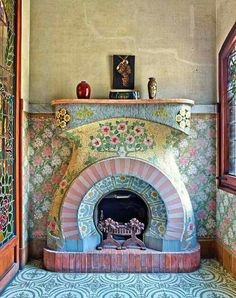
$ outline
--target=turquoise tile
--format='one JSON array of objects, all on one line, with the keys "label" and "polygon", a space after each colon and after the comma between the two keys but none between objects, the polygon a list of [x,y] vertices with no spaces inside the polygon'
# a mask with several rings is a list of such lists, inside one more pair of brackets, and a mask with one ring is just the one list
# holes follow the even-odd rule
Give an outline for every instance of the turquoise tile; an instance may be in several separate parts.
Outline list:
[{"label": "turquoise tile", "polygon": [[22,270],[17,275],[4,291],[0,297],[5,298],[55,298],[98,298],[156,298],[236,298],[236,280],[231,276],[214,260],[202,260],[200,269],[191,273],[157,273],[153,274],[149,273],[108,273],[104,274],[94,273],[89,274],[83,273],[56,273],[47,271],[39,267],[40,263],[35,261],[28,265]]}]

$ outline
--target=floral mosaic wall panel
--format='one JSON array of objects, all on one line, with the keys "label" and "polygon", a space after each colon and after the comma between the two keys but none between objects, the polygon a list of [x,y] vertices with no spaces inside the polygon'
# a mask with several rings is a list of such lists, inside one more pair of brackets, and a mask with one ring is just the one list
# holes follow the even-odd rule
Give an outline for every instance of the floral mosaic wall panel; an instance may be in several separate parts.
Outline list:
[{"label": "floral mosaic wall panel", "polygon": [[223,191],[222,190],[218,190],[217,195],[217,211],[216,215],[217,227],[217,238],[226,246],[235,253],[236,253],[236,195],[231,194]]},{"label": "floral mosaic wall panel", "polygon": [[[183,179],[188,191],[193,205],[197,229],[197,234],[199,238],[215,238],[215,209],[216,205],[215,198],[216,194],[215,175],[215,117],[207,115],[202,117],[194,116],[191,125],[192,127],[190,136],[179,139],[178,133],[173,129],[167,141],[167,148],[174,142],[174,146],[173,151]],[[71,153],[71,149],[67,141],[54,137],[56,129],[53,123],[53,115],[47,115],[45,114],[40,116],[31,114],[28,121],[29,128],[26,133],[29,139],[29,161],[28,159],[29,172],[29,238],[37,238],[46,239],[46,235],[48,211],[50,211],[53,195],[60,182],[62,188],[66,187],[67,181],[61,180],[66,170]],[[96,161],[93,156],[86,155],[86,161],[88,165]],[[159,157],[151,156],[150,161],[154,161]],[[96,131],[90,136],[97,137]],[[79,140],[77,145],[80,146]],[[90,138],[90,146],[92,141]]]},{"label": "floral mosaic wall panel", "polygon": [[129,152],[146,151],[150,148],[153,148],[154,142],[152,136],[148,135],[145,125],[142,121],[137,121],[131,124],[130,124],[128,120],[123,121],[116,121],[115,125],[110,122],[99,123],[99,128],[95,136],[90,136],[91,141],[90,148],[99,152],[114,152],[121,156],[126,156]]},{"label": "floral mosaic wall panel", "polygon": [[214,116],[195,116],[192,120],[191,132],[189,137],[179,141],[178,133],[172,131],[171,141],[176,140],[176,142],[173,150],[184,182],[190,195],[195,216],[195,219],[197,227],[197,234],[198,238],[215,238],[216,228],[216,222],[215,218],[216,208],[216,185],[215,181],[216,161],[216,122]]},{"label": "floral mosaic wall panel", "polygon": [[[28,152],[25,156],[24,168],[28,168],[28,176],[23,178],[29,182],[27,191],[28,195],[28,206],[29,210],[28,215],[29,237],[30,239],[35,238],[46,239],[46,229],[48,217],[48,211],[50,210],[53,194],[66,170],[71,151],[70,144],[62,138],[56,138],[55,134],[54,115],[32,115],[34,114],[28,116],[28,128],[25,134],[25,142],[29,140]],[[27,188],[27,183],[25,183],[25,187]]]}]

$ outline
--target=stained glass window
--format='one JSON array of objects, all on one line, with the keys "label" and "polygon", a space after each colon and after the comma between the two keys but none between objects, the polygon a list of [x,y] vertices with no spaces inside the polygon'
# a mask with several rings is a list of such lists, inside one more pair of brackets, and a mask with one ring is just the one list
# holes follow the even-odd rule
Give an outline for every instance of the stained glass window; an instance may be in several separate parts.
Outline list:
[{"label": "stained glass window", "polygon": [[11,0],[0,0],[0,247],[4,245],[7,241],[13,237],[14,233],[14,152],[14,96],[15,92],[14,79],[14,75],[15,67],[14,63],[15,45],[15,24],[14,22],[15,18],[14,11],[15,1]]},{"label": "stained glass window", "polygon": [[226,38],[219,53],[219,160],[219,180],[218,187],[224,190],[236,194],[236,23],[235,23]]},{"label": "stained glass window", "polygon": [[229,142],[229,174],[234,175],[236,176],[236,43],[233,49],[228,58],[228,79],[227,94],[228,102],[229,116],[228,114],[229,122],[228,126]]}]

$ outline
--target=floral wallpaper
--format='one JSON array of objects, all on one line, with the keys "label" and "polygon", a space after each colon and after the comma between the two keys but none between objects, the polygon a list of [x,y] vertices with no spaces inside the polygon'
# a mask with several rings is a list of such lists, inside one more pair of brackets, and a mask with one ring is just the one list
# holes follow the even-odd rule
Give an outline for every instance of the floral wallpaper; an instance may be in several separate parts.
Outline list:
[{"label": "floral wallpaper", "polygon": [[215,238],[216,220],[215,221],[216,205],[216,190],[215,175],[216,169],[215,165],[216,163],[216,122],[214,116],[207,115],[205,116],[193,116],[190,136],[179,141],[179,133],[173,130],[172,133],[172,140],[176,139],[174,150],[175,156],[177,160],[182,177],[190,196],[195,216],[195,219],[197,227],[197,234],[198,238]]},{"label": "floral wallpaper", "polygon": [[[64,139],[54,137],[55,132],[54,115],[46,114],[42,115],[32,114],[28,118],[28,122],[27,129],[24,140],[25,143],[24,150],[26,150],[24,157],[24,167],[28,169],[28,175],[24,175],[24,180],[29,182],[27,191],[28,197],[28,231],[30,239],[37,238],[42,239],[46,239],[46,230],[48,215],[53,197],[53,193],[65,172],[71,151],[70,144],[65,143]],[[27,145],[28,140],[30,140],[28,146]],[[25,187],[27,187],[27,183],[25,183]]]},{"label": "floral wallpaper", "polygon": [[[46,239],[46,231],[48,215],[55,190],[56,190],[67,167],[71,153],[71,148],[67,140],[55,138],[54,135],[56,128],[53,122],[54,115],[50,114],[30,114],[25,125],[24,151],[25,185],[25,202],[28,202],[28,230],[30,239]],[[197,234],[199,238],[214,238],[216,225],[215,216],[216,209],[215,160],[216,133],[215,128],[216,121],[214,116],[208,115],[204,116],[193,116],[190,136],[183,138],[179,141],[178,133],[173,129],[170,142],[175,141],[175,157],[179,166],[181,174],[189,193],[193,206],[197,228]]]},{"label": "floral wallpaper", "polygon": [[217,211],[216,215],[217,227],[217,238],[226,246],[231,250],[236,253],[236,195],[235,195],[219,190],[217,193]]}]

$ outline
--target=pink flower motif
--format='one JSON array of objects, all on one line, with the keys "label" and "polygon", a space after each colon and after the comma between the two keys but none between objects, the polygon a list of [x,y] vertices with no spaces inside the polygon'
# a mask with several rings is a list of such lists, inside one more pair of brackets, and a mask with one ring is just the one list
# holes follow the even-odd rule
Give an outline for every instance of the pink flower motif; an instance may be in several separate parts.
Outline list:
[{"label": "pink flower motif", "polygon": [[60,143],[60,140],[55,138],[53,138],[52,143],[53,148],[54,147],[58,147]]},{"label": "pink flower motif", "polygon": [[211,138],[215,136],[215,131],[212,129],[211,128],[208,132],[209,137],[211,137]]},{"label": "pink flower motif", "polygon": [[185,157],[180,157],[179,161],[180,165],[182,165],[183,166],[188,164],[188,159]]},{"label": "pink flower motif", "polygon": [[68,166],[67,164],[63,164],[60,169],[60,174],[63,176]]},{"label": "pink flower motif", "polygon": [[133,144],[135,140],[135,139],[132,135],[128,135],[126,138],[126,139],[125,143],[128,144]]},{"label": "pink flower motif", "polygon": [[36,201],[41,201],[42,197],[42,193],[40,192],[36,192],[34,195]]},{"label": "pink flower motif", "polygon": [[33,127],[36,129],[40,129],[44,126],[43,125],[42,121],[38,120],[37,119],[34,123]]},{"label": "pink flower motif", "polygon": [[32,203],[33,202],[29,202],[28,207],[29,211],[33,211],[33,207],[34,207]]},{"label": "pink flower motif", "polygon": [[101,127],[100,130],[103,135],[109,135],[110,131],[110,126],[106,125],[105,125]]},{"label": "pink flower motif", "polygon": [[53,175],[51,179],[52,183],[54,184],[58,184],[61,179],[61,177],[57,175]]},{"label": "pink flower motif", "polygon": [[46,157],[50,157],[52,155],[52,151],[51,147],[47,146],[46,146],[43,151],[44,156]]},{"label": "pink flower motif", "polygon": [[228,225],[229,223],[229,221],[226,217],[223,221],[223,222],[224,225]]},{"label": "pink flower motif", "polygon": [[143,133],[143,127],[139,126],[135,126],[134,129],[135,134],[138,135],[142,135]]},{"label": "pink flower motif", "polygon": [[127,127],[126,123],[119,123],[117,127],[117,130],[121,132],[126,132],[127,131]]},{"label": "pink flower motif", "polygon": [[50,193],[52,190],[52,185],[49,183],[45,183],[43,187],[43,192],[48,193]]},{"label": "pink flower motif", "polygon": [[29,133],[30,138],[34,138],[35,136],[35,132],[31,129],[30,128]]},{"label": "pink flower motif", "polygon": [[7,214],[5,215],[6,214],[1,214],[0,217],[0,230],[4,231],[6,228],[8,220],[8,215]]},{"label": "pink flower motif", "polygon": [[201,183],[207,182],[206,181],[206,177],[204,176],[199,176],[198,178]]},{"label": "pink flower motif", "polygon": [[192,231],[194,228],[194,224],[192,223],[190,223],[188,227],[188,230]]},{"label": "pink flower motif", "polygon": [[189,151],[190,156],[195,156],[196,154],[196,149],[194,148],[190,148]]},{"label": "pink flower motif", "polygon": [[206,212],[203,210],[201,210],[197,212],[197,217],[200,219],[204,219],[206,216]]},{"label": "pink flower motif", "polygon": [[37,166],[41,165],[43,160],[42,161],[42,157],[38,155],[36,156],[35,156],[34,160],[34,164]]},{"label": "pink flower motif", "polygon": [[48,225],[48,228],[53,231],[55,231],[56,225],[57,225],[55,220],[53,218],[53,221],[52,219]]},{"label": "pink flower motif", "polygon": [[30,175],[34,175],[35,169],[31,164],[29,167],[29,173]]},{"label": "pink flower motif", "polygon": [[153,144],[153,139],[150,137],[146,137],[143,142],[144,144],[145,145],[149,147],[150,146]]},{"label": "pink flower motif", "polygon": [[101,140],[99,138],[95,138],[93,139],[92,140],[92,146],[97,148],[101,146]]},{"label": "pink flower motif", "polygon": [[33,236],[37,238],[41,238],[43,235],[43,231],[39,230],[35,230],[33,233]]},{"label": "pink flower motif", "polygon": [[197,189],[197,184],[194,184],[194,183],[190,185],[188,189],[190,193],[193,192],[195,192]]},{"label": "pink flower motif", "polygon": [[63,189],[67,186],[67,182],[64,178],[60,183],[60,187]]},{"label": "pink flower motif", "polygon": [[210,200],[208,204],[208,210],[211,211],[215,210],[216,208],[216,202],[214,200]]},{"label": "pink flower motif", "polygon": [[208,167],[208,170],[209,174],[214,174],[216,171],[216,167],[213,165],[212,165]]},{"label": "pink flower motif", "polygon": [[113,135],[114,136],[111,136],[110,140],[110,144],[114,145],[118,144],[120,140],[119,139],[117,136]]}]

